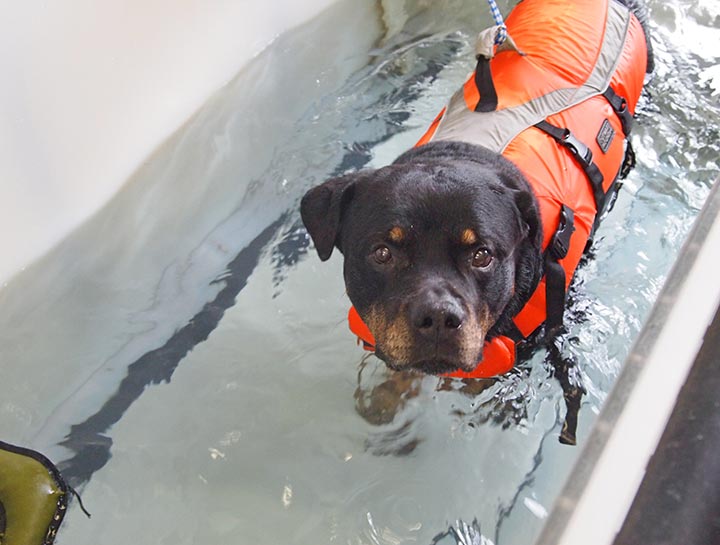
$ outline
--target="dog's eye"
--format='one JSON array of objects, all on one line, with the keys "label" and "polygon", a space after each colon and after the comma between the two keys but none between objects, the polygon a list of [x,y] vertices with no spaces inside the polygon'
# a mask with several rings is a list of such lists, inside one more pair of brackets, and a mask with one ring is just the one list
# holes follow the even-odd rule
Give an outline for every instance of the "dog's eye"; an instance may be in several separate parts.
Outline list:
[{"label": "dog's eye", "polygon": [[472,260],[472,266],[476,268],[480,268],[482,269],[486,268],[492,263],[493,257],[490,251],[486,248],[479,248],[474,254]]},{"label": "dog's eye", "polygon": [[390,250],[387,246],[378,246],[373,252],[373,257],[375,261],[379,264],[385,264],[389,262],[392,258],[392,254]]}]

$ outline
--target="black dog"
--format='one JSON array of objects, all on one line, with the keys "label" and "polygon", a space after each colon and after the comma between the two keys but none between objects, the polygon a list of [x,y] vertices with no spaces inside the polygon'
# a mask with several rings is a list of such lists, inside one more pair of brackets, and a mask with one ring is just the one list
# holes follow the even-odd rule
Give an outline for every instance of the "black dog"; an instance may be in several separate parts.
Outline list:
[{"label": "black dog", "polygon": [[[541,216],[536,187],[528,183],[529,174],[501,155],[502,145],[493,151],[484,146],[483,131],[497,128],[480,117],[469,138],[457,142],[452,125],[441,137],[404,153],[389,166],[340,176],[308,191],[301,203],[301,216],[322,260],[327,260],[336,246],[344,255],[344,276],[349,298],[374,336],[376,354],[395,370],[413,369],[438,375],[456,370],[472,371],[482,359],[486,340],[518,330],[512,322],[533,294],[550,266],[566,256],[567,248],[549,264],[546,227],[549,219]],[[581,177],[598,215],[607,206],[624,152],[620,138],[613,142],[616,132],[628,133],[631,120],[625,99],[614,95],[607,78],[607,93],[595,92],[593,96],[607,97],[619,119],[613,119],[615,130],[605,118],[597,133],[596,156],[613,153],[611,145],[620,146],[612,175],[598,182],[591,153],[569,130],[551,125],[553,111],[528,131],[540,129],[549,135]],[[470,116],[495,109],[498,103],[487,59],[479,57],[475,78],[480,97]],[[455,123],[457,112],[465,108],[461,93],[455,114],[452,100],[444,117]],[[645,30],[646,13],[630,0],[630,7]],[[526,11],[542,8],[540,0],[521,3]],[[574,242],[582,248],[590,235],[588,227],[584,240]],[[651,68],[652,56],[647,47],[647,68]],[[642,83],[634,88],[637,96]]]},{"label": "black dog", "polygon": [[344,272],[348,295],[376,337],[376,354],[395,370],[410,367],[433,373],[473,369],[481,359],[485,337],[517,313],[534,290],[542,273],[540,217],[532,192],[522,173],[504,157],[477,146],[458,142],[439,142],[412,149],[401,156],[390,166],[333,179],[307,193],[302,203],[302,217],[322,260],[328,259],[335,245],[345,254]]}]

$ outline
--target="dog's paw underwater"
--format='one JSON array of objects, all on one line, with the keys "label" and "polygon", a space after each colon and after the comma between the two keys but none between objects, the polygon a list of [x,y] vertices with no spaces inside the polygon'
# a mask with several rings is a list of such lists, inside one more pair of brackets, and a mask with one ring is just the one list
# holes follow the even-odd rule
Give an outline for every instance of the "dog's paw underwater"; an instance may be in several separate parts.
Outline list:
[{"label": "dog's paw underwater", "polygon": [[645,75],[653,62],[644,30],[644,15],[634,4],[626,7],[612,0],[552,4],[539,0],[523,0],[507,18],[507,29],[519,50],[504,50],[479,58],[475,72],[453,96],[418,144],[385,168],[349,173],[309,190],[301,202],[302,219],[322,260],[328,259],[335,247],[344,255],[344,279],[352,307],[349,320],[352,331],[391,368],[466,377],[491,377],[508,371],[515,364],[515,346],[544,325],[549,333],[562,326],[566,290],[601,217],[608,211],[633,156],[627,139]]}]

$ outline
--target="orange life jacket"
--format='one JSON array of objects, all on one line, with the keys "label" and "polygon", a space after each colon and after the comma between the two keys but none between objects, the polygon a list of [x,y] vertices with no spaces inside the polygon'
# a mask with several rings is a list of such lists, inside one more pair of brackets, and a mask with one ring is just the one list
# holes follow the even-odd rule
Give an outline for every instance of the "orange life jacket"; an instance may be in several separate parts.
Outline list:
[{"label": "orange life jacket", "polygon": [[[615,0],[522,0],[506,19],[507,30],[524,56],[515,51],[498,51],[492,59],[479,58],[476,70],[443,109],[416,146],[443,140],[462,141],[484,146],[511,160],[525,175],[538,201],[544,231],[545,275],[525,306],[514,318],[515,331],[486,341],[481,362],[472,373],[456,372],[451,377],[491,377],[509,371],[515,363],[515,342],[526,338],[547,321],[546,327],[561,325],[566,290],[603,210],[611,206],[621,168],[626,166],[630,151],[626,140],[645,77],[648,50],[639,20]],[[375,348],[372,334],[352,306],[348,325],[370,351]]]}]

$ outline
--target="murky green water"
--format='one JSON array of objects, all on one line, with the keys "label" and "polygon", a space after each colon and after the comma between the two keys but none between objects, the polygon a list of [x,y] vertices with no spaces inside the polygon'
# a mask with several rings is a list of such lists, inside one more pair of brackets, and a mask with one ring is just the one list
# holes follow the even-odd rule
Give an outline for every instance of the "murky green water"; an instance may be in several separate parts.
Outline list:
[{"label": "murky green water", "polygon": [[[150,158],[113,202],[50,254],[0,290],[0,437],[47,453],[79,489],[93,517],[87,521],[73,505],[58,543],[346,544],[455,543],[445,532],[459,520],[475,524],[495,544],[526,544],[536,536],[579,450],[556,441],[565,408],[540,349],[515,371],[475,395],[440,387],[438,379],[428,377],[409,388],[390,413],[372,415],[366,406],[388,386],[384,366],[357,347],[344,322],[347,309],[339,255],[321,265],[298,221],[297,202],[307,188],[346,169],[385,164],[413,144],[471,68],[473,32],[490,22],[484,3],[460,1],[433,2],[431,9],[392,1],[384,24],[374,3],[345,2],[311,24],[283,36]],[[577,361],[588,391],[581,410],[578,440],[582,444],[718,172],[720,117],[720,8],[714,2],[651,2],[657,68],[641,103],[633,138],[639,161],[573,285],[566,353]]]}]

